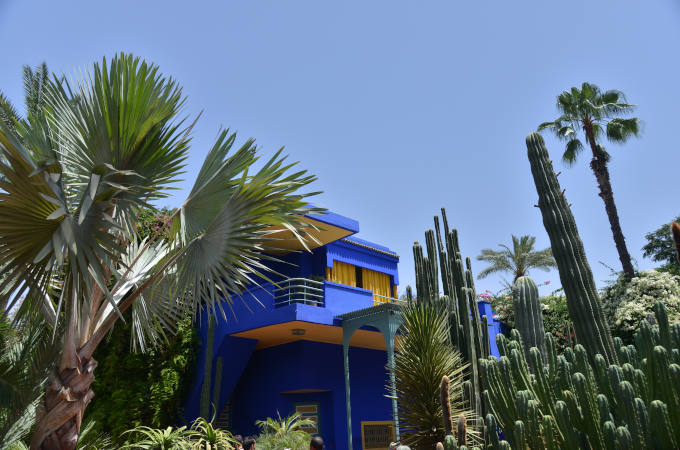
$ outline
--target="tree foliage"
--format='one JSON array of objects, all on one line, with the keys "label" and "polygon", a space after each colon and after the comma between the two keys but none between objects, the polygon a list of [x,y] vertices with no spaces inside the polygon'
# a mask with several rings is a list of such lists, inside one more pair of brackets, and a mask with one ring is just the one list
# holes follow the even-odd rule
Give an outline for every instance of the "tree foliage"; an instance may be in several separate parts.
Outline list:
[{"label": "tree foliage", "polygon": [[513,282],[522,276],[526,276],[529,272],[529,270],[534,268],[547,271],[556,266],[556,264],[550,248],[538,251],[534,251],[536,237],[527,235],[519,237],[512,235],[512,248],[500,243],[501,250],[483,249],[480,255],[477,256],[477,260],[487,262],[490,266],[482,270],[478,275],[479,280],[495,273],[509,273],[513,275]]},{"label": "tree foliage", "polygon": [[[676,247],[669,227],[670,221],[668,224],[664,224],[655,230],[645,235],[647,242],[642,248],[644,257],[651,258],[653,261],[663,263],[657,270],[670,272],[676,275],[680,275],[680,267],[676,255]],[[680,222],[680,215],[673,221]]]},{"label": "tree foliage", "polygon": [[562,158],[566,164],[573,165],[584,148],[580,136],[582,132],[592,152],[591,167],[598,183],[600,196],[603,200],[622,268],[628,278],[632,278],[634,274],[631,258],[626,245],[614,199],[608,167],[610,156],[601,143],[602,137],[614,143],[623,143],[632,137],[639,135],[641,123],[637,117],[627,117],[635,110],[636,106],[628,103],[623,92],[616,90],[603,91],[593,83],[583,82],[580,88],[575,86],[557,96],[557,108],[561,114],[556,120],[539,124],[538,131],[549,130],[559,139],[566,143]]},{"label": "tree foliage", "polygon": [[180,117],[186,101],[176,81],[161,74],[156,66],[123,53],[94,66],[88,76],[71,83],[31,73],[45,87],[38,99],[45,99],[38,118],[29,110],[27,121],[14,121],[15,129],[0,120],[0,177],[3,181],[0,203],[0,264],[6,276],[0,285],[0,310],[13,311],[20,317],[41,314],[59,332],[54,339],[60,343],[58,373],[45,390],[45,402],[33,435],[33,447],[75,448],[83,411],[95,393],[90,389],[97,363],[92,354],[122,316],[129,309],[134,344],[141,348],[152,347],[164,337],[157,330],[172,328],[179,318],[202,311],[226,316],[222,303],[258,276],[266,278],[267,266],[261,262],[278,245],[272,230],[280,230],[305,245],[308,225],[301,217],[320,210],[309,206],[310,193],[300,192],[316,178],[294,167],[279,150],[267,161],[259,162],[258,150],[252,139],[235,149],[236,135],[224,129],[208,153],[187,198],[171,217],[168,234],[156,233],[146,241],[135,236],[136,213],[166,197],[183,172],[188,154],[192,125]]},{"label": "tree foliage", "polygon": [[182,408],[186,392],[190,384],[199,340],[197,331],[192,325],[190,318],[186,318],[179,323],[175,334],[144,353],[132,350],[131,327],[129,320],[114,327],[109,338],[103,342],[94,357],[100,362],[101,368],[93,385],[96,395],[91,404],[87,417],[97,422],[100,430],[119,437],[124,431],[142,425],[157,428],[163,428],[180,424]]}]

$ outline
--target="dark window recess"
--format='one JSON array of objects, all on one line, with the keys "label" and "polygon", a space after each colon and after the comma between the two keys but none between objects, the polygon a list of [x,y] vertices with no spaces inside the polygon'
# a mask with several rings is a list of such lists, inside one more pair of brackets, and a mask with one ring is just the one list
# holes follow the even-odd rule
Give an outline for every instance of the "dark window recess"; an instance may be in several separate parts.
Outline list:
[{"label": "dark window recess", "polygon": [[362,274],[362,270],[360,267],[356,267],[355,265],[355,273],[356,283],[356,287],[363,288],[363,281]]}]

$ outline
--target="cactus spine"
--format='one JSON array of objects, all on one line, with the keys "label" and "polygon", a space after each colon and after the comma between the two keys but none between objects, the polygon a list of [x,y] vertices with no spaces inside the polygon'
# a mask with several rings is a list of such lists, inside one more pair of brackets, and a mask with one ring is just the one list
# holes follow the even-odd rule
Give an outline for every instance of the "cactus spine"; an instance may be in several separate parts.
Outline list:
[{"label": "cactus spine", "polygon": [[515,327],[520,333],[524,341],[525,348],[537,347],[545,359],[546,352],[545,343],[545,333],[543,321],[542,308],[538,292],[538,288],[534,281],[528,276],[522,276],[517,279],[512,289],[515,318]]},{"label": "cactus spine", "polygon": [[611,333],[604,319],[598,294],[573,215],[557,180],[543,139],[539,133],[531,133],[526,140],[531,169],[539,197],[538,205],[542,213],[544,226],[550,238],[553,255],[558,265],[561,283],[566,295],[569,314],[574,324],[577,340],[586,347],[590,356],[601,354],[608,363],[617,363],[617,358]]},{"label": "cactus spine", "polygon": [[[483,319],[479,313],[469,257],[464,261],[460,251],[457,230],[449,228],[445,211],[442,207],[443,237],[440,229],[439,218],[434,216],[435,231],[429,230],[425,233],[427,256],[424,255],[422,246],[417,242],[413,246],[416,277],[417,300],[424,302],[444,302],[449,316],[450,338],[452,345],[460,350],[462,355],[470,365],[470,374],[465,391],[470,407],[479,418],[483,418],[485,410],[482,400],[479,373],[479,358],[486,358],[489,354],[489,345],[483,342],[489,330],[483,330]],[[439,297],[439,280],[441,276],[443,297]],[[473,425],[483,427],[483,420]]]}]

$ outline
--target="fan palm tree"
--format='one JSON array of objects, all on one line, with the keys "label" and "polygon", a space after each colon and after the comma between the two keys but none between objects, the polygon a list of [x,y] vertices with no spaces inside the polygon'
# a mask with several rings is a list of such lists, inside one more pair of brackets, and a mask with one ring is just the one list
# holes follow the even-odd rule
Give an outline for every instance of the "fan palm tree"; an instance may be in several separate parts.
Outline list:
[{"label": "fan palm tree", "polygon": [[563,161],[570,165],[575,163],[584,146],[579,137],[579,132],[583,132],[587,143],[591,150],[592,156],[590,166],[595,176],[610,224],[615,244],[624,273],[629,278],[634,277],[634,270],[621,227],[617,209],[614,199],[608,167],[610,156],[599,142],[604,135],[610,142],[623,143],[633,136],[638,136],[640,128],[640,119],[619,117],[632,113],[636,105],[628,104],[623,93],[616,90],[601,91],[596,85],[584,82],[580,88],[572,87],[570,91],[564,91],[557,97],[557,107],[561,114],[555,121],[539,124],[538,131],[551,130],[560,139],[566,142]]},{"label": "fan palm tree", "polygon": [[74,449],[85,409],[94,394],[91,388],[97,363],[92,354],[124,312],[131,309],[131,323],[136,342],[142,350],[157,338],[158,324],[169,330],[186,312],[226,315],[223,305],[231,303],[231,295],[260,277],[266,278],[265,253],[275,249],[282,229],[304,242],[306,225],[301,216],[319,210],[306,205],[308,195],[299,191],[316,179],[304,171],[291,171],[280,150],[254,170],[258,155],[253,139],[231,151],[237,136],[222,130],[207,156],[186,199],[168,220],[168,224],[146,240],[135,237],[135,221],[138,211],[165,197],[180,176],[188,154],[190,128],[177,119],[185,100],[176,82],[161,75],[156,66],[124,53],[94,66],[90,76],[73,86],[54,80],[46,87],[45,126],[17,126],[18,138],[4,123],[0,123],[0,154],[6,163],[0,165],[0,263],[5,279],[0,283],[0,311],[15,311],[18,318],[39,314],[53,327],[59,347],[58,359],[41,402],[30,448],[37,449]]},{"label": "fan palm tree", "polygon": [[480,255],[477,256],[477,260],[488,262],[490,266],[482,270],[478,275],[479,279],[485,278],[491,274],[501,272],[507,272],[513,274],[513,284],[519,277],[527,275],[530,269],[535,268],[547,271],[557,266],[550,248],[538,251],[533,250],[536,238],[528,235],[522,236],[518,238],[512,234],[512,249],[504,244],[499,244],[502,250],[483,249]]}]

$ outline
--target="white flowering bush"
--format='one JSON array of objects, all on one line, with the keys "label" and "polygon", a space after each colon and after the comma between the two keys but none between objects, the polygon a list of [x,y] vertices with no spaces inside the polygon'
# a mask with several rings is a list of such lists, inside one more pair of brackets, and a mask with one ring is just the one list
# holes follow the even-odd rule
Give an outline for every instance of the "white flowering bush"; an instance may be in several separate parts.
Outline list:
[{"label": "white flowering bush", "polygon": [[629,282],[623,277],[619,278],[614,284],[604,289],[601,293],[603,311],[614,334],[626,340],[630,339],[639,326],[640,322],[653,314],[653,307],[658,301],[662,301],[666,306],[670,323],[680,322],[680,277],[666,272],[659,272],[655,270],[647,270],[640,273]]}]

